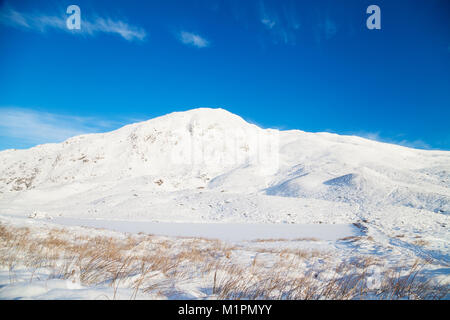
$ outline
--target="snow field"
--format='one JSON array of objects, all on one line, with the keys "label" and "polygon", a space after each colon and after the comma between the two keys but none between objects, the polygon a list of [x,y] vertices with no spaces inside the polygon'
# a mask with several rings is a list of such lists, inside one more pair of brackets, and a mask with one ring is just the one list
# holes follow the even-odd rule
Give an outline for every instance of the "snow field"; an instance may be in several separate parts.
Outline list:
[{"label": "snow field", "polygon": [[231,242],[195,237],[171,237],[148,235],[143,233],[135,234],[81,227],[62,227],[45,221],[2,218],[0,228],[0,298],[5,299],[362,299],[437,299],[448,298],[448,283],[437,277],[430,277],[430,273],[438,273],[444,266],[404,255],[393,260],[387,255],[355,254],[354,242],[360,241],[365,236],[353,237],[336,241],[328,241],[310,238],[292,240],[271,239]]}]

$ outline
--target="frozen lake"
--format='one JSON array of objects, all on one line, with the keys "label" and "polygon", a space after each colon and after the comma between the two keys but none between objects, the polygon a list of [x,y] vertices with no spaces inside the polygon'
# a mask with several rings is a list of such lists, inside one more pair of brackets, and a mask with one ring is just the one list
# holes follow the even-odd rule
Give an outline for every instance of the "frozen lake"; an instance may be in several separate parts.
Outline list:
[{"label": "frozen lake", "polygon": [[360,230],[351,224],[268,224],[234,223],[175,223],[120,220],[82,219],[57,217],[50,222],[68,226],[83,226],[87,227],[108,229],[122,232],[135,233],[143,232],[149,234],[171,236],[213,238],[228,241],[242,241],[260,239],[285,239],[316,238],[322,240],[329,240],[334,241],[346,237],[360,235]]}]

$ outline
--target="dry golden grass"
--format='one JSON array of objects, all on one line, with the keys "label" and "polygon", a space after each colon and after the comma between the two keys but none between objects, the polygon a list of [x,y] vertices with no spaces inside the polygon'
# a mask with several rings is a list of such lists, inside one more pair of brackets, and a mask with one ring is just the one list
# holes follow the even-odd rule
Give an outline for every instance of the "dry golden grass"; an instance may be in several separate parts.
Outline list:
[{"label": "dry golden grass", "polygon": [[[278,265],[271,269],[264,271],[260,269],[255,273],[244,279],[238,271],[228,269],[227,276],[219,280],[214,286],[214,293],[221,299],[273,299],[278,300],[283,299],[308,300],[325,299],[330,300],[369,299],[444,299],[449,293],[447,286],[433,285],[425,281],[417,281],[420,270],[421,263],[415,264],[404,274],[390,270],[381,275],[379,287],[375,290],[367,286],[368,277],[367,266],[357,271],[348,264],[344,263],[335,267],[332,277],[324,281],[317,280],[319,273],[308,273],[294,277],[289,275],[288,269],[279,268]],[[295,267],[294,263],[291,267]]]},{"label": "dry golden grass", "polygon": [[[156,237],[142,234],[132,235],[123,238],[89,235],[70,234],[64,229],[39,230],[27,228],[19,228],[0,224],[0,265],[7,267],[10,273],[10,281],[15,282],[15,268],[21,266],[32,270],[30,280],[33,281],[36,271],[43,268],[51,269],[50,278],[69,279],[88,286],[95,285],[110,285],[113,289],[115,299],[119,287],[133,288],[132,300],[139,292],[166,295],[170,295],[177,281],[197,279],[206,279],[212,294],[221,299],[359,299],[363,298],[384,299],[439,299],[448,295],[448,286],[431,285],[428,281],[419,281],[420,273],[425,262],[417,262],[408,269],[407,267],[385,270],[380,277],[380,284],[376,290],[367,288],[370,267],[382,265],[380,259],[372,257],[360,257],[334,265],[327,260],[331,254],[315,250],[306,250],[282,248],[251,248],[252,257],[247,265],[234,260],[245,248],[228,245],[220,241],[201,238],[172,238]],[[305,270],[304,266],[318,260],[326,262],[320,269],[310,267]]]},{"label": "dry golden grass", "polygon": [[260,239],[256,239],[251,241],[251,242],[260,243],[282,242],[299,241],[320,241],[319,239],[312,237],[304,237],[300,238],[291,239],[281,238],[276,238]]},{"label": "dry golden grass", "polygon": [[274,242],[285,242],[290,240],[283,238],[276,238],[278,239],[272,238],[274,239],[257,239],[250,241],[253,242],[257,243]]},{"label": "dry golden grass", "polygon": [[320,239],[312,237],[303,237],[301,238],[296,238],[292,240],[294,241],[320,241]]},{"label": "dry golden grass", "polygon": [[361,236],[346,236],[348,237],[340,238],[339,241],[347,241],[352,242],[359,241],[364,238]]},{"label": "dry golden grass", "polygon": [[421,239],[417,240],[416,240],[412,242],[414,245],[419,246],[425,246],[429,245],[429,242],[425,240]]}]

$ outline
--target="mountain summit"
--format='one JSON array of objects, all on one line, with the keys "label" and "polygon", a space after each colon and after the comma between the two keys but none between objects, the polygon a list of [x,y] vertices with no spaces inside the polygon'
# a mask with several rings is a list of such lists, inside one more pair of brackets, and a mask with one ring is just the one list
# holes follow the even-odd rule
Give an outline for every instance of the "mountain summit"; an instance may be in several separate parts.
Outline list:
[{"label": "mountain summit", "polygon": [[[204,108],[173,113],[146,121],[128,125],[111,132],[78,136],[61,143],[41,145],[27,150],[7,150],[0,153],[0,209],[7,212],[28,211],[41,208],[59,214],[82,210],[86,215],[113,214],[122,210],[152,219],[168,210],[177,212],[189,210],[184,205],[189,203],[191,216],[195,213],[195,219],[220,219],[225,215],[242,219],[259,220],[259,214],[273,210],[282,215],[289,211],[295,211],[298,203],[306,199],[322,208],[338,211],[341,205],[351,207],[350,213],[368,213],[375,208],[391,206],[424,210],[438,214],[448,214],[450,210],[450,152],[418,150],[369,140],[353,136],[343,136],[327,133],[309,133],[297,130],[283,131],[260,128],[225,110]],[[236,199],[227,203],[226,196]],[[183,204],[175,207],[173,200]],[[242,208],[238,202],[245,202]]]}]

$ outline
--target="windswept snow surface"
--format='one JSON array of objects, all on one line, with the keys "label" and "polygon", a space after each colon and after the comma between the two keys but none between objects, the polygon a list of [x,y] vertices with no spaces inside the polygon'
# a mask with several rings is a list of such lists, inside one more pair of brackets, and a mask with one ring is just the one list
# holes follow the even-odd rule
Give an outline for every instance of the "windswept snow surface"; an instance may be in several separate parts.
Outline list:
[{"label": "windswept snow surface", "polygon": [[195,237],[224,240],[233,242],[244,241],[248,241],[258,239],[282,239],[289,240],[313,238],[323,240],[330,240],[335,241],[347,237],[357,236],[362,235],[360,231],[355,225],[341,224],[328,225],[320,224],[271,224],[207,223],[160,223],[140,221],[87,219],[58,218],[53,219],[52,222],[68,226],[79,226],[104,229],[109,229],[117,231],[131,233],[143,233],[157,235],[164,235],[178,237]]},{"label": "windswept snow surface", "polygon": [[[369,140],[354,136],[344,136],[328,133],[310,133],[297,130],[283,131],[260,128],[225,110],[204,108],[170,114],[143,122],[132,124],[108,133],[77,136],[62,143],[41,145],[27,150],[8,150],[0,152],[0,216],[23,218],[52,219],[56,222],[70,219],[72,225],[88,220],[101,222],[103,228],[108,228],[108,221],[127,221],[131,223],[184,223],[187,229],[193,223],[339,225],[356,224],[365,235],[386,251],[398,248],[401,253],[429,259],[446,266],[450,263],[449,246],[450,180],[450,152],[420,150]],[[279,232],[274,232],[274,237],[280,237]]]}]

